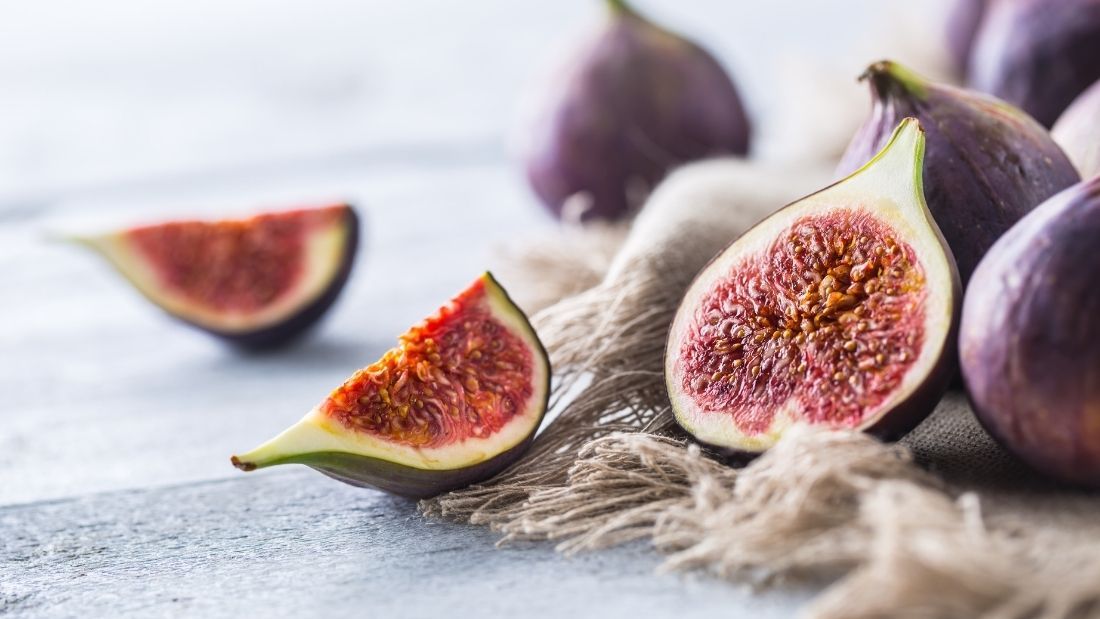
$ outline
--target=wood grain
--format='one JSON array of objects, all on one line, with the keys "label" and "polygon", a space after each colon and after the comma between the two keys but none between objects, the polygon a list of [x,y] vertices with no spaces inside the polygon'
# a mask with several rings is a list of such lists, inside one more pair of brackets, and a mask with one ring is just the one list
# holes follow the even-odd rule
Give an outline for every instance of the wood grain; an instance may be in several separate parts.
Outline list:
[{"label": "wood grain", "polygon": [[807,596],[804,592],[758,595],[703,576],[655,575],[656,556],[640,545],[568,560],[545,545],[494,548],[495,535],[483,528],[419,519],[412,503],[335,483],[313,472],[288,470],[256,473],[244,478],[141,491],[124,491],[0,509],[0,615],[43,618],[176,616],[443,617],[710,617],[727,615],[735,608],[751,609],[755,618],[782,617]]}]

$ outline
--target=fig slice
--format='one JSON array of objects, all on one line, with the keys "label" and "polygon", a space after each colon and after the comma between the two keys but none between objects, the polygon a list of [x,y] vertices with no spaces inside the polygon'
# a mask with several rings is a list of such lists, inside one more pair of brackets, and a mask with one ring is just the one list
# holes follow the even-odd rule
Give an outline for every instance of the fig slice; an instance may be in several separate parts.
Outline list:
[{"label": "fig slice", "polygon": [[233,465],[245,471],[286,463],[303,463],[329,476],[353,485],[371,487],[409,498],[423,498],[488,479],[515,462],[529,446],[546,411],[549,394],[550,365],[545,350],[524,314],[489,273],[485,273],[446,305],[399,337],[399,345],[385,353],[378,361],[356,372],[294,426],[252,451],[232,458]]},{"label": "fig slice", "polygon": [[239,220],[186,220],[140,226],[98,235],[73,237],[100,253],[147,298],[174,317],[238,345],[249,348],[263,348],[285,343],[313,325],[333,304],[348,279],[358,244],[358,216],[349,204],[265,213]]},{"label": "fig slice", "polygon": [[775,212],[718,254],[689,287],[671,325],[665,359],[666,386],[676,421],[700,442],[730,453],[760,453],[771,446],[795,423],[868,431],[884,438],[895,438],[911,429],[932,410],[950,383],[956,363],[955,339],[961,295],[958,272],[952,256],[924,201],[922,184],[923,132],[917,119],[904,119],[882,151],[849,178]]}]

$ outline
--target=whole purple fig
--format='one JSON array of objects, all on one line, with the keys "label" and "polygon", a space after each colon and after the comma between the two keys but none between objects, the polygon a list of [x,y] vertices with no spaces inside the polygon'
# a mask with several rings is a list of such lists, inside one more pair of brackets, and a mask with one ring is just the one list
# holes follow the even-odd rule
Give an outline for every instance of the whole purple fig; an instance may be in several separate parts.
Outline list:
[{"label": "whole purple fig", "polygon": [[975,41],[968,73],[969,85],[978,90],[990,93],[1023,109],[1046,127],[1050,127],[1072,101],[1100,77],[1100,0],[992,0]]},{"label": "whole purple fig", "polygon": [[987,5],[990,0],[955,0],[947,16],[946,31],[946,39],[949,55],[954,67],[960,75],[965,75],[974,41]]},{"label": "whole purple fig", "polygon": [[873,100],[871,117],[855,135],[838,168],[839,175],[847,175],[867,162],[888,140],[897,124],[906,117],[917,117],[928,134],[924,165],[924,189],[928,206],[954,254],[964,285],[983,255],[1006,230],[1044,200],[1081,179],[1070,162],[1044,129],[1022,111],[986,95],[927,81],[894,62],[884,61],[871,65],[861,78],[870,82]]},{"label": "whole purple fig", "polygon": [[1053,138],[1064,150],[1083,177],[1089,178],[1100,173],[1100,82],[1099,80],[1075,100],[1056,122],[1052,131]]},{"label": "whole purple fig", "polygon": [[1095,251],[1100,234],[1100,176],[1059,193],[1032,212],[997,242],[980,264],[965,295],[960,335],[961,369],[977,418],[1006,448],[1037,469],[1066,482],[1100,487],[1100,345],[1100,291],[1094,276],[1100,269],[1100,252]]},{"label": "whole purple fig", "polygon": [[569,59],[550,91],[551,96],[539,111],[524,154],[527,176],[533,189],[556,216],[570,220],[613,219],[626,215],[639,206],[651,189],[671,168],[686,162],[714,155],[744,155],[749,147],[750,126],[737,91],[728,74],[709,53],[697,45],[652,23],[621,0],[608,0],[609,17],[600,29]]}]

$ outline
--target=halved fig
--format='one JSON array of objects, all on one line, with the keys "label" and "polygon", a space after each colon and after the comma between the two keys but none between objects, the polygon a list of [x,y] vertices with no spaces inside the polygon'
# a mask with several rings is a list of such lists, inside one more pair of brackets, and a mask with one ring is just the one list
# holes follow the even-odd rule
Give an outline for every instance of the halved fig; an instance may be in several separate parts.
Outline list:
[{"label": "halved fig", "polygon": [[252,451],[232,458],[233,465],[246,471],[279,464],[300,463],[352,485],[371,487],[409,498],[423,498],[488,479],[515,462],[529,446],[546,411],[549,392],[550,368],[546,352],[524,314],[488,272],[448,303],[400,337],[398,345],[373,364],[358,371],[290,429]]},{"label": "halved fig", "polygon": [[75,237],[107,258],[144,296],[176,318],[243,347],[260,348],[281,344],[302,333],[322,316],[334,302],[349,277],[358,243],[358,217],[350,205],[338,205],[260,214],[247,219],[212,221],[199,220],[177,221],[131,228],[100,235]]},{"label": "halved fig", "polygon": [[777,211],[717,255],[690,286],[672,323],[666,351],[666,384],[676,421],[700,442],[729,452],[754,453],[766,450],[794,423],[862,430],[890,439],[902,435],[930,413],[951,381],[956,361],[954,345],[961,295],[957,266],[925,204],[922,185],[923,132],[915,119],[904,119],[884,149],[853,176]]}]

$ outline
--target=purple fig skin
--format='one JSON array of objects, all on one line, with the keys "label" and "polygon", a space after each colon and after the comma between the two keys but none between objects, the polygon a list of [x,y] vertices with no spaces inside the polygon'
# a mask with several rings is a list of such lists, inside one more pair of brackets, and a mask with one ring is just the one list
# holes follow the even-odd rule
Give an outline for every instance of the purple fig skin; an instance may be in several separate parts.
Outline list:
[{"label": "purple fig skin", "polygon": [[303,335],[320,320],[336,301],[348,281],[358,249],[360,232],[360,220],[352,205],[345,205],[347,237],[347,241],[338,272],[326,289],[317,299],[278,323],[258,330],[242,332],[227,332],[215,330],[184,320],[189,324],[215,336],[244,351],[261,352],[289,344]]},{"label": "purple fig skin", "polygon": [[[331,478],[356,487],[375,489],[405,498],[417,500],[432,497],[490,479],[503,471],[519,460],[530,447],[534,439],[534,431],[530,437],[513,447],[487,460],[465,468],[444,471],[418,469],[378,459],[344,453],[321,452],[297,459],[296,463],[305,464]],[[369,480],[364,472],[370,470]]]},{"label": "purple fig skin", "polygon": [[955,0],[948,16],[946,28],[946,42],[950,58],[958,74],[965,77],[969,64],[969,60],[975,39],[989,0]]},{"label": "purple fig skin", "polygon": [[1084,178],[1090,178],[1100,173],[1100,81],[1097,81],[1071,104],[1055,124],[1052,130],[1052,137],[1064,150]]},{"label": "purple fig skin", "polygon": [[735,85],[716,59],[701,47],[650,22],[619,0],[610,0],[610,17],[594,38],[586,43],[564,70],[538,117],[524,156],[527,178],[535,193],[556,217],[568,220],[618,219],[632,213],[643,201],[651,188],[673,168],[686,162],[717,155],[745,155],[749,149],[750,125]]},{"label": "purple fig skin", "polygon": [[1004,232],[1045,199],[1081,180],[1073,165],[1043,127],[1021,111],[994,98],[963,89],[928,82],[895,63],[884,61],[871,65],[861,78],[869,82],[873,98],[872,115],[852,140],[837,170],[842,177],[858,169],[885,145],[898,123],[906,117],[917,117],[928,136],[924,164],[924,187],[927,204],[955,257],[964,287],[982,256]]},{"label": "purple fig skin", "polygon": [[1100,77],[1100,0],[993,0],[979,30],[972,53],[968,74],[968,84],[975,89],[992,94],[1023,109],[1046,127],[1050,127],[1075,98]]},{"label": "purple fig skin", "polygon": [[1100,176],[1072,187],[1049,200],[1015,226],[993,247],[978,268],[966,294],[960,334],[961,369],[972,405],[981,423],[1005,448],[1039,471],[1063,482],[1100,488],[1100,345],[1100,289],[1095,282],[1095,274],[1100,271],[1100,254],[1095,250],[1100,236]]}]

